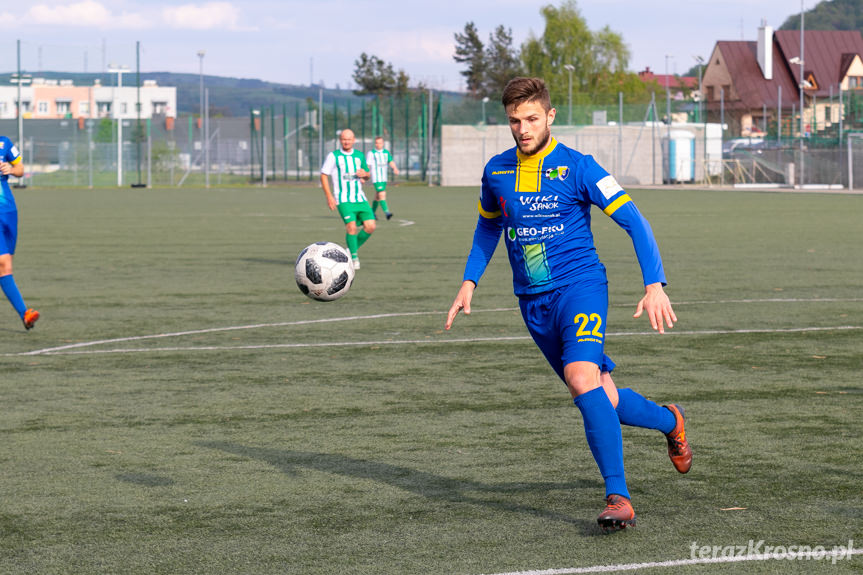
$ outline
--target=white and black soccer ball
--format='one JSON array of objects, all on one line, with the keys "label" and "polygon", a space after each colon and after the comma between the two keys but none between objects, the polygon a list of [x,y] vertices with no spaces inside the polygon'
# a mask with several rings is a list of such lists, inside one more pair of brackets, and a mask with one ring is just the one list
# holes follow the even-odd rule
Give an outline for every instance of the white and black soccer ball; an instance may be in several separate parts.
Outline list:
[{"label": "white and black soccer ball", "polygon": [[301,292],[313,299],[321,301],[333,301],[345,295],[351,287],[355,274],[350,254],[344,247],[332,242],[316,242],[303,249],[298,256],[295,265],[295,276],[296,282]]}]

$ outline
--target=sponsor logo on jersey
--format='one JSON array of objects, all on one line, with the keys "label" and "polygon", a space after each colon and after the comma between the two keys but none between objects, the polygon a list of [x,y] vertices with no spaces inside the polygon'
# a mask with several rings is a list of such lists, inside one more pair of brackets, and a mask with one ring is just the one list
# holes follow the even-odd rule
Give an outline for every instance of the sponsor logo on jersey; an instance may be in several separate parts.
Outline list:
[{"label": "sponsor logo on jersey", "polygon": [[570,172],[570,168],[567,166],[559,166],[554,168],[550,168],[545,171],[545,177],[550,180],[559,179],[557,180],[563,181],[567,178]]},{"label": "sponsor logo on jersey", "polygon": [[522,239],[533,242],[544,240],[558,235],[564,231],[564,224],[560,224],[541,226],[527,226],[514,228],[512,227],[507,228],[507,236],[511,242],[518,239]]},{"label": "sponsor logo on jersey", "polygon": [[558,195],[547,195],[520,196],[519,199],[522,206],[528,206],[528,211],[534,212],[559,209]]},{"label": "sponsor logo on jersey", "polygon": [[491,175],[495,176],[496,175],[513,175],[515,174],[515,170],[501,170],[497,171],[493,171]]}]

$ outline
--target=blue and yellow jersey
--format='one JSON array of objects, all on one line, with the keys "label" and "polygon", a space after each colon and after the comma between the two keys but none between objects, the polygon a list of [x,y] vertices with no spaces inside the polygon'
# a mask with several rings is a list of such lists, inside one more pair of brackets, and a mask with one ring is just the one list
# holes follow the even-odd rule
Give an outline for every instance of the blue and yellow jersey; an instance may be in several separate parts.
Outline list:
[{"label": "blue and yellow jersey", "polygon": [[492,256],[502,231],[512,269],[515,294],[521,296],[551,291],[561,286],[584,282],[606,282],[605,269],[597,257],[591,226],[591,205],[595,205],[629,233],[632,239],[645,284],[660,282],[665,284],[665,277],[658,248],[649,224],[617,181],[590,156],[582,154],[552,139],[547,149],[528,157],[514,148],[492,158],[485,167],[479,202],[479,219],[463,279],[478,282]]},{"label": "blue and yellow jersey", "polygon": [[[0,175],[0,212],[17,211],[15,200],[8,182],[8,175]],[[20,154],[17,148],[8,137],[0,136],[0,161],[16,165],[22,161]]]}]

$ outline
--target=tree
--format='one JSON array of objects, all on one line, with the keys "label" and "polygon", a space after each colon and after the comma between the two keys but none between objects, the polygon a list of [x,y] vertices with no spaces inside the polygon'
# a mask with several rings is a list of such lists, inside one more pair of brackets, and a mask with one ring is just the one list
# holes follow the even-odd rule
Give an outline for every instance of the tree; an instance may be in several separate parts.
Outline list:
[{"label": "tree", "polygon": [[493,95],[500,95],[508,82],[513,78],[522,74],[522,68],[518,51],[513,48],[512,30],[500,25],[490,34],[488,46],[485,51],[485,58],[487,65],[486,76],[484,84],[484,96]]},{"label": "tree", "polygon": [[592,32],[580,12],[575,0],[564,0],[559,6],[547,5],[540,10],[545,20],[545,29],[541,37],[531,35],[521,49],[521,58],[527,74],[544,78],[554,99],[559,102],[568,95],[570,73],[564,66],[572,65],[572,88],[574,97],[589,95],[595,100],[616,95],[626,87],[633,88],[637,85],[625,76],[636,76],[626,71],[631,53],[620,35],[606,27],[597,32]]},{"label": "tree", "polygon": [[[804,16],[804,30],[859,30],[863,33],[863,0],[831,0],[818,2],[813,8],[805,11]],[[800,16],[799,12],[789,16],[779,29],[784,30],[800,30]]]},{"label": "tree", "polygon": [[384,61],[376,56],[362,53],[355,63],[353,78],[359,87],[354,93],[358,95],[375,94],[379,95],[393,93],[403,94],[408,90],[409,77],[401,68],[396,75],[392,64]]},{"label": "tree", "polygon": [[485,83],[487,65],[486,64],[486,55],[483,43],[473,22],[468,22],[464,28],[464,33],[455,33],[456,49],[453,57],[456,62],[467,65],[467,69],[459,73],[466,78],[468,92],[477,99],[484,96],[483,90]]}]

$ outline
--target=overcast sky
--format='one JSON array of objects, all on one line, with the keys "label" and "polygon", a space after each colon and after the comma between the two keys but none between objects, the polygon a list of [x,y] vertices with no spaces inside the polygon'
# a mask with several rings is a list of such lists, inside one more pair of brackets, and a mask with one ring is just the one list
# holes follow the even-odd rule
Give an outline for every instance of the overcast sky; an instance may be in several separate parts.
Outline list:
[{"label": "overcast sky", "polygon": [[[97,72],[112,64],[136,67],[135,41],[141,42],[141,70],[199,73],[199,51],[204,50],[204,74],[258,79],[291,84],[323,83],[328,87],[352,87],[353,64],[362,51],[379,57],[406,71],[414,84],[419,79],[435,89],[462,90],[461,67],[453,61],[454,35],[473,20],[485,41],[492,30],[501,24],[511,29],[517,46],[531,35],[541,36],[545,24],[539,9],[557,0],[302,0],[238,0],[189,2],[160,0],[38,0],[0,6],[0,18],[4,23],[1,72],[16,71],[16,41],[21,40],[21,68],[35,75],[41,70],[80,72]],[[632,52],[630,71],[639,71],[648,66],[657,73],[683,73],[695,63],[694,55],[708,58],[716,40],[754,40],[761,20],[777,29],[786,19],[814,6],[815,0],[689,0],[579,0],[577,4],[591,31],[607,26],[622,36]]]}]

